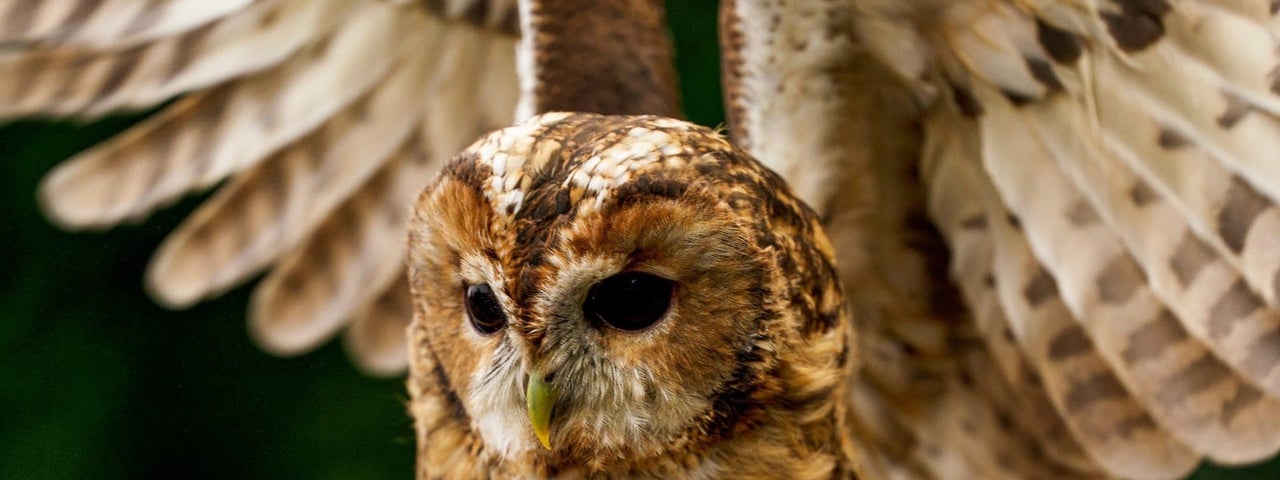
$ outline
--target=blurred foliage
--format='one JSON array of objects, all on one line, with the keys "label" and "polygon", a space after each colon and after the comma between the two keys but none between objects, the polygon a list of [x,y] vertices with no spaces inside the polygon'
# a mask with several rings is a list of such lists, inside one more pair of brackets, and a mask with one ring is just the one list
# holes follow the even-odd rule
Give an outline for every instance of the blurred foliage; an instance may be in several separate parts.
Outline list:
[{"label": "blurred foliage", "polygon": [[[37,210],[36,191],[41,177],[58,162],[125,128],[138,118],[129,116],[85,124],[70,122],[18,122],[0,128],[0,315],[0,479],[190,478],[411,479],[414,438],[401,379],[371,379],[354,370],[336,342],[300,358],[280,359],[262,353],[250,341],[243,326],[248,287],[183,312],[159,309],[142,291],[143,271],[152,251],[201,198],[188,199],[141,222],[104,232],[68,233],[52,227]],[[713,0],[669,2],[686,113],[694,121],[711,126],[722,124]],[[1232,471],[1205,469],[1198,479],[1280,478],[1280,465]]]}]

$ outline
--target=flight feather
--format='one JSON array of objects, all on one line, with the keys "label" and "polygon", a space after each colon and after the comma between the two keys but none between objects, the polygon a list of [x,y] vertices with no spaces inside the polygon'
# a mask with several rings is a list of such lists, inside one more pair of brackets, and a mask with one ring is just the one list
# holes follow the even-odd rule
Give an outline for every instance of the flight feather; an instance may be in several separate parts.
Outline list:
[{"label": "flight feather", "polygon": [[[1187,475],[1200,455],[1225,465],[1257,461],[1279,451],[1280,312],[1277,304],[1280,173],[1271,157],[1280,139],[1276,8],[1274,2],[1189,0],[918,1],[862,0],[836,6],[745,0],[729,3],[722,13],[727,98],[735,140],[784,176],[825,218],[838,251],[846,289],[863,330],[863,348],[894,360],[869,360],[852,401],[869,443],[896,431],[897,447],[867,461],[889,471],[939,472],[933,464],[988,475],[1085,477],[1103,473],[1136,478],[1166,478]],[[931,443],[952,430],[932,412],[960,414],[1001,406],[1012,412],[996,433],[1037,439],[1045,448],[1018,453],[992,441]],[[1038,411],[1055,411],[1071,441],[1019,420]],[[926,406],[900,407],[900,391],[925,385],[933,396],[908,395]],[[869,428],[885,421],[865,417],[897,409],[898,428]],[[974,423],[966,433],[986,439],[999,436]],[[1023,402],[1001,403],[1001,392],[1020,392]],[[1031,475],[1021,466],[1028,461],[1046,462]],[[988,461],[1001,453],[1027,458]]]},{"label": "flight feather", "polygon": [[244,0],[223,2],[115,0],[42,2],[18,0],[0,8],[0,116],[72,116],[86,118],[159,106],[159,111],[132,128],[56,167],[42,183],[40,201],[53,221],[70,228],[102,228],[139,219],[185,195],[225,183],[162,244],[148,271],[147,288],[165,306],[182,307],[215,296],[269,270],[255,297],[249,318],[253,335],[268,350],[282,354],[300,353],[318,345],[353,320],[360,327],[346,342],[362,367],[387,375],[404,369],[403,330],[409,316],[408,304],[389,292],[402,268],[402,229],[412,197],[441,163],[481,133],[511,122],[516,105],[514,1],[390,2],[371,0]]}]

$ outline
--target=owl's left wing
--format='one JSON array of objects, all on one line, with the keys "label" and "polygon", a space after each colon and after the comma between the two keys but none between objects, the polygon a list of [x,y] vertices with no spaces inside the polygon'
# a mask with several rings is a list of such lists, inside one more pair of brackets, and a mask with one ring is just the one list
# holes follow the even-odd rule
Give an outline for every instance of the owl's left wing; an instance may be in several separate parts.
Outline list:
[{"label": "owl's left wing", "polygon": [[875,0],[794,4],[764,0],[737,0],[722,12],[732,134],[756,156],[778,170],[827,221],[861,333],[863,367],[853,392],[854,423],[867,467],[905,475],[959,478],[1118,477],[1165,478],[1185,475],[1204,457],[1227,465],[1260,460],[1280,450],[1280,193],[1280,45],[1280,6],[1269,0]]},{"label": "owl's left wing", "polygon": [[518,17],[514,0],[389,1],[377,0],[13,0],[0,3],[0,120],[26,116],[94,117],[117,111],[147,108],[178,96],[140,124],[58,166],[42,183],[41,202],[51,219],[69,228],[103,228],[140,218],[190,192],[225,183],[166,240],[148,268],[148,289],[161,303],[180,308],[216,295],[269,268],[250,309],[250,329],[263,348],[282,355],[310,350],[349,324],[345,338],[358,364],[373,373],[399,373],[406,363],[404,328],[410,318],[403,278],[403,226],[413,197],[439,164],[481,133],[508,124],[514,117],[517,94],[515,50]]}]

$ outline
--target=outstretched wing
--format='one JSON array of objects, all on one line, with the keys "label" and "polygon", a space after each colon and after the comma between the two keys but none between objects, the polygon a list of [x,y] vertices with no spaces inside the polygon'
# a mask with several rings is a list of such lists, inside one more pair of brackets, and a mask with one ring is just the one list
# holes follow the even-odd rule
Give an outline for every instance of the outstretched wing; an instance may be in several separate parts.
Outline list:
[{"label": "outstretched wing", "polygon": [[755,155],[778,171],[827,219],[862,334],[863,369],[854,388],[852,430],[861,441],[864,467],[890,475],[977,478],[1095,477],[1167,478],[1186,475],[1204,458],[1228,465],[1268,458],[1280,449],[1280,165],[1272,158],[1280,148],[1280,20],[1276,3],[1266,0],[915,0],[874,0],[798,5],[764,0],[737,0],[722,12],[732,133]]},{"label": "outstretched wing", "polygon": [[164,242],[150,266],[146,285],[159,302],[179,309],[220,293],[267,269],[250,307],[250,329],[263,348],[282,355],[308,351],[348,325],[347,341],[358,364],[372,373],[399,373],[407,361],[403,329],[410,317],[398,280],[402,276],[403,226],[412,198],[442,162],[481,133],[512,121],[518,94],[514,61],[517,25],[515,0],[428,1],[330,0],[145,1],[141,0],[19,0],[0,4],[0,118],[35,115],[90,117],[148,107],[178,97],[140,124],[60,165],[43,182],[40,199],[50,218],[69,228],[103,228],[140,218],[190,192],[225,183]]}]

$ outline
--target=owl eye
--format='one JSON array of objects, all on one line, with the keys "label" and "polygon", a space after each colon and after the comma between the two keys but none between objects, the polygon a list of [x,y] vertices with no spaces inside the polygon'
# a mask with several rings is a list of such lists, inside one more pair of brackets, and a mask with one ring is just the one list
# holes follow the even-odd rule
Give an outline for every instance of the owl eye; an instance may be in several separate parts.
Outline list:
[{"label": "owl eye", "polygon": [[598,321],[623,331],[637,331],[642,330],[656,323],[667,312],[673,296],[674,282],[653,275],[637,272],[627,272],[607,278],[592,287],[583,308],[588,319]]},{"label": "owl eye", "polygon": [[492,334],[503,328],[506,323],[506,315],[489,285],[485,284],[467,285],[465,293],[466,311],[472,325],[476,330],[483,334]]}]

